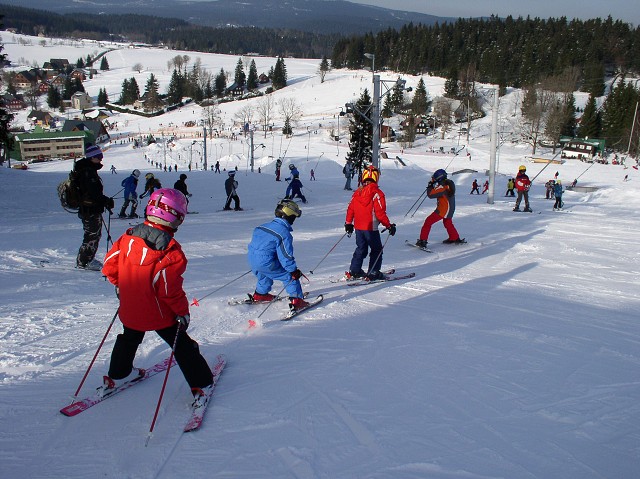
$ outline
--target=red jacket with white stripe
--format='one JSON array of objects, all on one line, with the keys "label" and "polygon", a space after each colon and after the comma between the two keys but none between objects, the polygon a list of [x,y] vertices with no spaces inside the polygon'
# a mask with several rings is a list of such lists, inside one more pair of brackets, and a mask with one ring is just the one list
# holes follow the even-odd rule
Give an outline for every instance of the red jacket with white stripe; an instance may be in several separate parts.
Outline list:
[{"label": "red jacket with white stripe", "polygon": [[346,220],[347,224],[354,224],[354,228],[357,230],[373,231],[378,229],[378,224],[382,224],[384,227],[389,228],[391,223],[386,213],[386,202],[384,193],[379,188],[376,182],[369,181],[354,192],[347,209]]},{"label": "red jacket with white stripe", "polygon": [[[149,331],[167,328],[176,324],[176,316],[189,314],[189,303],[183,288],[183,274],[186,270],[187,260],[178,242],[171,238],[165,249],[155,250],[143,238],[133,235],[133,227],[120,237],[106,255],[102,271],[111,283],[118,287],[120,300],[119,317],[126,327],[139,331]],[[144,226],[159,229],[157,225],[145,222]]]}]

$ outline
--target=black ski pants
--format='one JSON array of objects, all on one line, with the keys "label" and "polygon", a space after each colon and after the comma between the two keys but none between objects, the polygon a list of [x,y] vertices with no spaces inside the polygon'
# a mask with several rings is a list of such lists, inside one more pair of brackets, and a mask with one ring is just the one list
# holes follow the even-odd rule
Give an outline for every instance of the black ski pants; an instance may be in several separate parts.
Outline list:
[{"label": "black ski pants", "polygon": [[[175,348],[175,359],[187,382],[191,388],[201,388],[211,385],[213,381],[213,375],[205,359],[200,353],[198,344],[182,328],[178,335]],[[123,333],[118,335],[112,352],[108,375],[113,379],[121,379],[126,377],[131,373],[136,352],[145,335],[145,331],[138,331],[123,326]],[[169,346],[173,347],[179,322],[175,326],[155,331]]]},{"label": "black ski pants", "polygon": [[82,222],[84,234],[82,245],[80,246],[77,257],[77,264],[84,266],[93,260],[98,249],[102,231],[102,218],[101,214],[78,214]]}]

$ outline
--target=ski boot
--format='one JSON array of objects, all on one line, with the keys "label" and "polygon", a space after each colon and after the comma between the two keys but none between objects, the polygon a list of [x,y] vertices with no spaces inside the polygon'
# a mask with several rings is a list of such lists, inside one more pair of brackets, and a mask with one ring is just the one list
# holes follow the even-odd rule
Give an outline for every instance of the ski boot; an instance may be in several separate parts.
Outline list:
[{"label": "ski boot", "polygon": [[210,394],[213,388],[213,383],[211,385],[201,388],[195,387],[190,389],[194,397],[191,407],[195,409],[202,407],[206,404],[207,398]]},{"label": "ski boot", "polygon": [[126,383],[140,378],[144,376],[146,372],[144,369],[140,368],[133,367],[131,373],[124,378],[120,379],[113,379],[108,376],[103,376],[103,385],[97,388],[97,393],[100,397],[104,397],[110,394],[118,387]]},{"label": "ski boot", "polygon": [[263,302],[267,303],[273,301],[275,298],[275,296],[269,293],[264,294],[260,294],[260,293],[255,292],[253,293],[255,294],[251,295],[251,299],[255,302]]},{"label": "ski boot", "polygon": [[427,240],[418,239],[415,244],[417,247],[422,248],[427,248],[428,243]]},{"label": "ski boot", "polygon": [[298,311],[298,310],[306,308],[310,304],[307,302],[302,298],[290,298],[290,300],[289,307],[291,311]]}]

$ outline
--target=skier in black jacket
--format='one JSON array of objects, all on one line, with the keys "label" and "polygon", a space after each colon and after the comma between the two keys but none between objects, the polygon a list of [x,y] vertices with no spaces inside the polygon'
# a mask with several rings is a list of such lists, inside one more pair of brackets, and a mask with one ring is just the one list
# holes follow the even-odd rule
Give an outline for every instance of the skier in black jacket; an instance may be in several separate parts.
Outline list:
[{"label": "skier in black jacket", "polygon": [[79,249],[76,262],[78,268],[99,271],[102,267],[102,263],[95,259],[101,237],[102,227],[102,214],[106,208],[111,215],[115,200],[103,194],[103,183],[97,172],[103,167],[101,162],[103,158],[103,153],[99,146],[94,145],[86,148],[85,157],[74,163],[74,170],[81,197],[78,216],[82,220],[84,235],[82,244]]}]

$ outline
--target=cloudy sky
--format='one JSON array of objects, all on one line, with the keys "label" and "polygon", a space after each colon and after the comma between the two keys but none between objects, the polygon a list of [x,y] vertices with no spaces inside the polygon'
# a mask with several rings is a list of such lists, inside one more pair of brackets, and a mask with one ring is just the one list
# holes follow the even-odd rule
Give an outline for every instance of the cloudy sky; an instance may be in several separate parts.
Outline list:
[{"label": "cloudy sky", "polygon": [[615,19],[619,19],[640,26],[640,0],[490,0],[465,0],[445,1],[423,0],[349,0],[354,2],[398,10],[412,11],[446,17],[466,17],[487,16],[495,14],[501,17],[512,16],[526,16],[546,18],[553,17],[561,17],[586,19],[593,18],[605,18],[610,15]]}]

